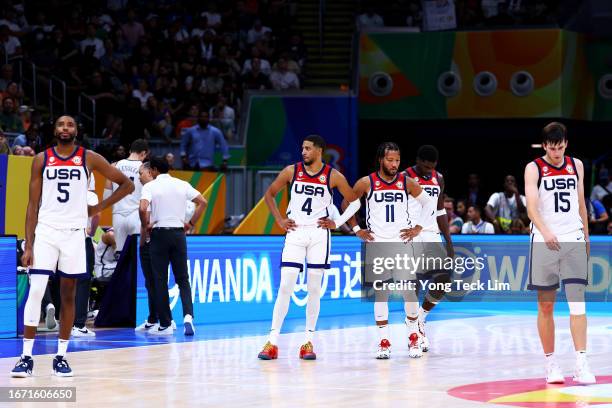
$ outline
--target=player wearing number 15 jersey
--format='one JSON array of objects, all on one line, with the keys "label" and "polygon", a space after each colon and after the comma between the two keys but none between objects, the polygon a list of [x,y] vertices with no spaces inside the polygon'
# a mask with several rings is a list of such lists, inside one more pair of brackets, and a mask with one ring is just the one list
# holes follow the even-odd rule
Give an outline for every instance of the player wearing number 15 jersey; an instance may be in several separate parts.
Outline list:
[{"label": "player wearing number 15 jersey", "polygon": [[525,170],[525,186],[528,215],[532,222],[530,258],[529,289],[538,290],[538,330],[547,362],[546,379],[547,383],[564,383],[564,377],[558,365],[554,360],[554,346],[555,328],[553,313],[556,290],[563,281],[570,312],[570,329],[577,357],[574,381],[585,384],[595,383],[595,378],[589,368],[586,358],[587,332],[586,309],[584,299],[585,287],[588,283],[588,227],[583,185],[584,167],[581,161],[564,154],[568,143],[566,128],[562,123],[552,122],[543,129],[543,145],[545,155],[529,163]]},{"label": "player wearing number 15 jersey", "polygon": [[[113,205],[112,218],[112,224],[115,232],[116,250],[121,253],[128,236],[140,233],[140,222],[138,210],[139,209],[142,186],[139,176],[139,172],[143,160],[145,160],[149,153],[149,146],[147,141],[143,139],[137,139],[131,144],[129,157],[112,164],[134,183],[135,189],[132,193]],[[105,198],[118,188],[117,184],[107,180],[104,194]]]},{"label": "player wearing number 15 jersey", "polygon": [[[278,339],[281,327],[286,314],[298,275],[306,260],[308,299],[306,309],[306,339],[300,350],[299,357],[308,360],[317,359],[313,349],[312,341],[320,307],[321,281],[324,270],[329,268],[330,240],[330,230],[340,226],[359,209],[360,203],[342,174],[321,161],[326,142],[318,135],[307,136],[302,145],[302,153],[303,161],[286,167],[269,187],[264,196],[265,201],[278,224],[287,232],[281,259],[281,280],[274,308],[269,340],[259,354],[259,358],[265,360],[277,359],[278,353]],[[350,205],[335,222],[329,219],[329,208],[333,203],[332,188],[337,188]],[[290,199],[286,216],[282,216],[276,204],[275,197],[285,185],[289,185]]]},{"label": "player wearing number 15 jersey", "polygon": [[[62,116],[56,122],[54,132],[58,144],[37,155],[33,160],[25,225],[26,245],[21,264],[29,268],[30,284],[24,312],[23,354],[11,373],[11,377],[27,377],[32,375],[33,366],[32,353],[34,338],[40,317],[41,302],[49,276],[57,272],[60,278],[61,311],[59,316],[61,321],[57,354],[53,361],[54,374],[61,377],[72,377],[72,371],[64,357],[66,353],[75,315],[75,300],[76,278],[87,278],[86,263],[85,230],[87,226],[88,216],[93,216],[131,192],[134,188],[132,183],[101,156],[75,144],[77,129],[75,121],[71,116]],[[109,198],[94,206],[87,206],[88,176],[93,169],[120,186]]]}]

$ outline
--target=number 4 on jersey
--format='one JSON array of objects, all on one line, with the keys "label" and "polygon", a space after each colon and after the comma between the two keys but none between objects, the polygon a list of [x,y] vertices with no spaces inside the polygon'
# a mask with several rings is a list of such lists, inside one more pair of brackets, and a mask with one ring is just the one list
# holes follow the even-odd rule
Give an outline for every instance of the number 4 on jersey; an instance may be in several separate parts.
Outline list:
[{"label": "number 4 on jersey", "polygon": [[307,213],[307,215],[310,215],[312,211],[312,198],[307,198],[304,203],[301,209],[303,211]]}]

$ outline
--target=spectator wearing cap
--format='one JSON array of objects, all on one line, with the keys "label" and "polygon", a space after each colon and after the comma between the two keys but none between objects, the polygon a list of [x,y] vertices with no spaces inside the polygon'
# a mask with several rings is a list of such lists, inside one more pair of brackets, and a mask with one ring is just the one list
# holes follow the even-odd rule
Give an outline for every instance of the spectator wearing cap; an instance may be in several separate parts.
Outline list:
[{"label": "spectator wearing cap", "polygon": [[181,144],[181,157],[184,168],[195,170],[210,171],[214,171],[214,153],[217,145],[221,151],[223,159],[222,170],[226,168],[229,157],[229,148],[221,131],[217,128],[209,124],[209,114],[206,110],[199,113],[197,125],[187,129],[183,133]]},{"label": "spectator wearing cap", "polygon": [[[156,179],[144,185],[142,189],[139,212],[144,240],[150,239],[150,253],[155,295],[155,309],[159,318],[159,326],[147,333],[155,335],[173,335],[172,320],[168,291],[168,267],[171,263],[175,281],[179,287],[184,317],[185,335],[194,335],[193,316],[193,306],[187,266],[187,249],[185,233],[195,225],[205,209],[206,201],[202,195],[188,183],[182,180],[171,177],[168,173],[168,164],[164,159],[155,157],[150,162],[151,175]],[[192,201],[196,206],[193,216],[188,222],[184,222],[186,210],[186,201]],[[151,207],[151,212],[146,211]]]}]

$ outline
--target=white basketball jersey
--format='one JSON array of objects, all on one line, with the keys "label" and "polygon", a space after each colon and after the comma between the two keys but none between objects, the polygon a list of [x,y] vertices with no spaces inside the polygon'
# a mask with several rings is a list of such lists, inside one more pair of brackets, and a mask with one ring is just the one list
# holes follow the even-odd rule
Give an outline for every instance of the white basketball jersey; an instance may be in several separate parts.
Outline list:
[{"label": "white basketball jersey", "polygon": [[[583,226],[579,211],[578,186],[579,180],[574,160],[573,158],[566,156],[563,163],[560,167],[556,167],[548,163],[542,158],[538,158],[534,162],[538,168],[539,174],[538,188],[539,192],[538,206],[538,210],[543,222],[546,226],[553,234],[558,235],[569,233],[580,230]],[[539,234],[537,228],[532,223],[532,231]]]},{"label": "white basketball jersey", "polygon": [[[438,199],[441,193],[441,188],[439,184],[440,174],[435,169],[432,175],[424,177],[420,177],[416,172],[413,166],[405,170],[407,175],[416,181],[430,198],[435,201],[434,210],[430,217],[427,218],[426,225],[423,225],[423,231],[427,231],[439,233],[439,229],[438,225],[436,212]],[[422,209],[421,205],[414,197],[410,197],[408,203],[411,224],[416,226],[416,221],[420,218]]]},{"label": "white basketball jersey", "polygon": [[392,182],[388,182],[383,179],[376,173],[369,174],[370,182],[370,191],[367,197],[366,204],[366,221],[368,229],[372,231],[376,236],[386,239],[395,239],[400,240],[400,230],[410,228],[410,224],[408,210],[408,194],[405,181],[405,173],[398,173]]},{"label": "white basketball jersey", "polygon": [[[115,166],[120,171],[133,182],[135,187],[134,191],[113,205],[113,214],[129,215],[133,212],[138,210],[140,202],[142,186],[139,177],[139,170],[143,161],[124,159],[117,162]],[[113,182],[112,187],[114,192],[119,186]]]},{"label": "white basketball jersey", "polygon": [[88,170],[86,166],[86,149],[78,147],[73,154],[66,158],[60,157],[52,147],[44,151],[44,166],[42,172],[42,191],[38,215],[38,222],[57,229],[83,229],[87,228],[88,214],[87,200],[88,188]]},{"label": "white basketball jersey", "polygon": [[330,216],[327,207],[331,205],[333,201],[333,196],[330,186],[330,182],[332,167],[324,164],[321,170],[317,174],[313,175],[308,174],[302,162],[294,164],[294,175],[293,180],[290,186],[290,199],[287,211],[287,217],[295,221],[297,226],[312,226],[316,225],[318,219]]}]

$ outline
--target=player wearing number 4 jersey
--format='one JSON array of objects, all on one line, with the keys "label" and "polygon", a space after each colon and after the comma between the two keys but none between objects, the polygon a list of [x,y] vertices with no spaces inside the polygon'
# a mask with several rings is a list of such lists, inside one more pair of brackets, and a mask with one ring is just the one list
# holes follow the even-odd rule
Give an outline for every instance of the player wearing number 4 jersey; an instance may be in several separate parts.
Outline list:
[{"label": "player wearing number 4 jersey", "polygon": [[[49,276],[57,272],[60,278],[60,288],[61,306],[58,351],[53,361],[53,374],[63,377],[73,376],[72,371],[64,357],[66,353],[75,315],[75,300],[76,278],[87,278],[86,266],[85,231],[89,216],[95,215],[133,191],[134,186],[123,174],[113,167],[101,156],[75,144],[77,129],[75,121],[71,116],[62,116],[56,121],[54,133],[58,142],[56,146],[39,153],[33,160],[29,191],[29,200],[26,216],[26,245],[21,264],[29,268],[30,286],[24,312],[24,328],[23,353],[11,373],[11,377],[27,377],[32,375],[33,366],[32,351],[36,331],[40,318],[41,303]],[[92,170],[97,170],[105,177],[118,184],[119,188],[111,196],[94,206],[87,206],[88,176]]]},{"label": "player wearing number 4 jersey", "polygon": [[[312,342],[319,311],[323,271],[329,268],[330,238],[330,230],[345,223],[360,207],[359,201],[341,173],[322,162],[322,155],[325,148],[325,141],[320,136],[312,135],[306,138],[302,145],[303,162],[285,167],[265,193],[264,199],[276,221],[287,232],[281,259],[281,280],[274,308],[269,340],[259,354],[259,358],[265,360],[277,359],[278,353],[278,338],[283,321],[286,315],[297,278],[303,267],[306,259],[308,297],[306,309],[306,339],[299,352],[299,357],[306,360],[316,360]],[[336,222],[329,219],[328,207],[333,203],[332,189],[336,187],[350,204]],[[282,216],[275,202],[275,196],[282,188],[289,184],[290,198],[286,217]]]},{"label": "player wearing number 4 jersey", "polygon": [[587,331],[586,309],[584,299],[585,288],[588,283],[587,268],[589,245],[587,217],[583,187],[584,169],[583,164],[580,160],[564,155],[568,143],[566,128],[562,123],[552,122],[543,129],[543,147],[545,155],[529,163],[525,170],[525,185],[528,215],[532,222],[530,258],[529,289],[538,290],[538,329],[547,363],[546,382],[551,383],[564,383],[564,378],[558,365],[554,359],[554,347],[555,327],[553,317],[554,302],[559,284],[563,282],[570,312],[570,329],[577,356],[574,380],[580,383],[587,384],[595,383],[596,379],[590,370],[586,359]]},{"label": "player wearing number 4 jersey", "polygon": [[[137,139],[131,144],[129,157],[112,164],[134,183],[135,188],[133,192],[118,202],[113,207],[112,225],[115,232],[116,250],[121,253],[128,236],[140,233],[140,222],[138,210],[139,209],[142,186],[139,176],[139,169],[149,153],[149,149],[148,142],[143,139]],[[103,197],[107,197],[118,188],[117,184],[107,180]]]},{"label": "player wearing number 4 jersey", "polygon": [[[421,232],[428,221],[429,213],[434,211],[435,204],[417,183],[404,173],[398,173],[400,162],[400,150],[396,143],[386,142],[377,147],[377,171],[358,180],[352,190],[359,197],[366,197],[366,215],[367,229],[363,230],[358,226],[354,216],[349,220],[349,224],[359,238],[366,242],[399,243],[412,240]],[[375,321],[378,328],[379,344],[376,359],[390,359],[391,345],[389,338],[388,321],[389,312],[388,303],[390,292],[376,289],[374,307]],[[418,300],[415,290],[402,290],[401,294],[404,300],[405,320],[408,327],[408,338],[409,356],[415,359],[422,356],[421,342],[418,325]],[[381,275],[379,279],[383,281],[416,281],[416,271],[393,271],[393,274]],[[415,222],[411,224],[408,204],[409,196],[413,197],[422,209],[420,217],[414,218]],[[405,248],[410,257],[415,255],[413,243],[409,242]],[[383,249],[380,246],[373,250],[379,251]]]}]

